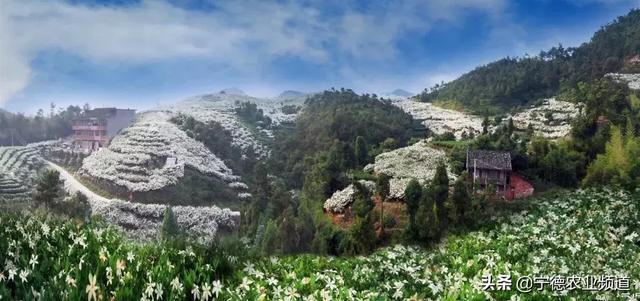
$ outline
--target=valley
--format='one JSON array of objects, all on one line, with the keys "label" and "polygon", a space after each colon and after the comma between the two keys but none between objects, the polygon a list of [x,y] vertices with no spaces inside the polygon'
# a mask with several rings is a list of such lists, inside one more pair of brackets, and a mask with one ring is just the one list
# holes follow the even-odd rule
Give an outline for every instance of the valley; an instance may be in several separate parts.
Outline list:
[{"label": "valley", "polygon": [[[432,46],[412,47],[428,34],[414,31],[420,27],[444,26],[458,15],[409,18],[397,28],[388,28],[387,14],[367,15],[374,5],[346,19],[324,24],[330,12],[287,3],[306,13],[301,20],[282,13],[280,3],[252,4],[274,12],[270,20],[287,28],[274,45],[263,38],[252,39],[264,29],[250,26],[256,12],[224,21],[215,19],[232,12],[245,12],[245,5],[220,3],[206,9],[170,3],[144,2],[130,7],[119,4],[87,6],[62,2],[41,12],[26,6],[11,15],[29,19],[32,13],[47,20],[65,12],[113,16],[126,12],[142,19],[140,27],[181,38],[138,49],[135,66],[128,65],[124,47],[105,47],[99,62],[63,48],[39,53],[30,66],[38,85],[46,80],[90,94],[97,82],[116,92],[100,96],[118,98],[104,106],[96,92],[91,105],[71,96],[29,114],[0,110],[0,300],[383,300],[638,300],[640,294],[640,10],[634,9],[597,29],[590,40],[574,47],[554,46],[535,55],[499,58],[450,77],[444,65],[433,65],[439,55]],[[368,19],[383,23],[372,43],[358,44]],[[151,83],[136,110],[122,96]],[[454,47],[443,40],[451,66],[469,63],[453,57]],[[299,37],[298,25],[313,30],[313,43]],[[242,67],[243,73],[213,59],[219,56]],[[411,32],[401,40],[383,38],[398,31]],[[21,96],[36,104],[35,87]],[[225,25],[237,28],[212,35],[205,34]],[[155,26],[175,16],[181,17],[170,27]],[[479,60],[474,47],[464,50],[469,59]],[[412,59],[391,67],[396,55]],[[407,4],[398,12],[427,9]],[[343,82],[359,89],[328,87]],[[60,72],[48,77],[43,64]],[[418,94],[393,86],[414,88],[421,84]],[[120,35],[139,26],[119,27]],[[194,44],[179,44],[185,38],[195,38]],[[174,92],[158,97],[169,85]],[[287,69],[264,73],[277,65]],[[249,50],[233,48],[248,42]],[[321,35],[325,31],[337,32],[329,38]],[[457,24],[442,32],[454,32]]]}]

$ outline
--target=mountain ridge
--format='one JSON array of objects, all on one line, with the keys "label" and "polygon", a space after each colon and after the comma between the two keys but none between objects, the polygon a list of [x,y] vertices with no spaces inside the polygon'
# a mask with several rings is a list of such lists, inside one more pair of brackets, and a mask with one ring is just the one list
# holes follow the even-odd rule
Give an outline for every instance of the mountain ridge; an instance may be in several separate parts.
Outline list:
[{"label": "mountain ridge", "polygon": [[486,114],[499,114],[510,108],[527,105],[536,100],[553,96],[565,89],[576,86],[580,82],[589,82],[601,78],[607,73],[616,72],[622,69],[626,61],[640,53],[640,10],[635,9],[597,30],[590,40],[577,47],[565,48],[561,45],[542,52],[534,57],[514,58],[508,57],[480,66],[450,82],[426,89],[418,96],[421,101],[463,106],[476,113]]}]

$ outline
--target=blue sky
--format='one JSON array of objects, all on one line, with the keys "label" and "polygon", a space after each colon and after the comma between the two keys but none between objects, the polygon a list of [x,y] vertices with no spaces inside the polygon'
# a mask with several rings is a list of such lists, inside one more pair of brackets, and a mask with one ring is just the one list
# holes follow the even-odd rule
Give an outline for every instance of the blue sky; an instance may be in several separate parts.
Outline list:
[{"label": "blue sky", "polygon": [[325,1],[282,1],[274,0],[222,1],[200,0],[143,1],[129,0],[55,1],[1,0],[0,8],[0,107],[13,111],[32,113],[52,102],[62,105],[89,103],[93,106],[116,106],[142,109],[175,102],[187,96],[236,87],[256,96],[275,96],[283,90],[317,91],[333,87],[347,87],[357,91],[381,94],[400,88],[416,93],[438,82],[450,80],[478,66],[506,56],[534,55],[554,45],[576,46],[587,41],[598,28],[639,5],[639,1],[596,1],[562,0],[508,1],[504,0],[374,1],[329,0]]}]

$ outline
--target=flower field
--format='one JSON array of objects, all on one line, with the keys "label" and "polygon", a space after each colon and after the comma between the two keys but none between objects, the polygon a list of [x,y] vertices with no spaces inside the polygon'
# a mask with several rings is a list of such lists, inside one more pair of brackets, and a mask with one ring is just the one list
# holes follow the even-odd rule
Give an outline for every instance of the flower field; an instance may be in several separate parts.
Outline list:
[{"label": "flower field", "polygon": [[[390,198],[402,198],[404,194],[404,190],[411,179],[414,178],[422,184],[433,179],[437,165],[441,161],[447,162],[446,155],[444,151],[432,148],[427,145],[426,141],[421,141],[409,146],[382,153],[375,157],[375,162],[365,167],[365,171],[372,171],[378,174],[383,173],[392,177],[390,181]],[[450,177],[454,180],[456,176],[449,172]]]},{"label": "flower field", "polygon": [[[296,114],[286,114],[282,112],[283,103],[281,101],[257,98],[245,95],[233,94],[223,94],[219,93],[202,95],[189,98],[169,108],[170,110],[191,116],[202,122],[214,121],[220,123],[224,128],[230,132],[233,138],[232,144],[244,150],[251,148],[259,154],[265,155],[269,155],[269,149],[259,141],[251,131],[239,121],[234,109],[237,102],[251,102],[256,104],[258,108],[263,110],[264,114],[272,120],[274,124],[295,120]],[[268,129],[259,129],[271,138],[273,133]],[[287,104],[293,104],[290,100]],[[304,99],[299,100],[301,103]]]},{"label": "flower field", "polygon": [[564,137],[570,133],[571,127],[571,121],[578,116],[580,107],[576,104],[551,98],[545,100],[541,105],[532,107],[516,114],[512,118],[515,127],[520,130],[527,130],[530,124],[534,131],[546,138],[553,139]]},{"label": "flower field", "polygon": [[609,73],[604,76],[610,78],[617,81],[627,83],[630,89],[636,90],[640,90],[640,75],[638,74],[634,74],[614,73]]},{"label": "flower field", "polygon": [[[34,217],[3,217],[0,221],[0,252],[4,260],[0,270],[0,295],[5,299],[75,299],[212,300],[414,300],[440,299],[453,300],[634,300],[633,295],[640,293],[640,196],[619,191],[589,189],[533,199],[531,208],[497,216],[494,221],[471,233],[452,234],[444,241],[430,249],[400,246],[386,248],[366,257],[340,258],[307,255],[250,259],[221,251],[209,252],[197,246],[182,249],[169,246],[137,245],[124,240],[114,230],[78,225],[69,222],[47,221]],[[533,289],[530,293],[519,293],[514,286],[504,291],[483,291],[480,286],[483,276],[503,274],[515,278],[526,275],[568,277],[605,276],[628,277],[628,291],[585,291],[583,286],[553,290],[549,284],[542,290]],[[236,270],[231,273],[225,273],[231,266]]]},{"label": "flower field", "polygon": [[[54,164],[50,166],[59,172],[64,183],[65,189],[71,196],[79,192],[85,195],[90,205],[93,216],[98,216],[116,228],[123,231],[126,237],[132,238],[138,241],[152,241],[158,238],[161,230],[166,205],[154,204],[145,204],[106,198],[96,194],[77,181],[69,172]],[[174,206],[172,208],[178,225],[185,235],[193,240],[205,243],[209,243],[214,240],[220,230],[231,232],[235,231],[239,225],[240,212],[214,206]]]},{"label": "flower field", "polygon": [[[202,173],[216,176],[228,182],[234,182],[238,179],[222,160],[212,153],[201,143],[191,138],[168,120],[173,116],[169,112],[155,111],[142,114],[135,124],[123,130],[123,132],[114,138],[108,147],[93,154],[84,160],[80,173],[111,182],[124,187],[131,191],[143,191],[157,190],[170,185],[176,184],[184,174],[184,167],[188,166]],[[175,163],[169,164],[168,157],[176,158]]]},{"label": "flower field", "polygon": [[31,147],[0,147],[0,203],[24,201],[31,198],[31,188],[37,172],[43,164],[43,163],[37,152],[37,150]]},{"label": "flower field", "polygon": [[402,99],[392,102],[413,116],[416,120],[420,120],[424,126],[434,133],[439,135],[448,132],[454,133],[457,139],[461,138],[463,132],[476,135],[482,132],[482,117],[452,110],[440,108],[430,103],[414,101],[409,99]]},{"label": "flower field", "polygon": [[[558,100],[553,98],[545,100],[541,105],[534,106],[517,113],[512,116],[515,126],[520,130],[526,130],[530,123],[535,132],[547,138],[555,139],[566,136],[569,132],[571,128],[570,122],[579,112],[579,107],[572,103]],[[430,103],[419,102],[407,99],[397,100],[394,103],[410,114],[416,119],[421,121],[430,130],[436,134],[443,134],[447,132],[453,132],[458,140],[461,138],[463,132],[472,133],[476,136],[482,132],[482,118],[478,116],[473,115],[462,112],[440,108]],[[547,120],[546,113],[549,112],[552,116],[552,120]],[[633,78],[624,77],[625,80],[632,82]],[[509,118],[504,118],[505,123]]]}]

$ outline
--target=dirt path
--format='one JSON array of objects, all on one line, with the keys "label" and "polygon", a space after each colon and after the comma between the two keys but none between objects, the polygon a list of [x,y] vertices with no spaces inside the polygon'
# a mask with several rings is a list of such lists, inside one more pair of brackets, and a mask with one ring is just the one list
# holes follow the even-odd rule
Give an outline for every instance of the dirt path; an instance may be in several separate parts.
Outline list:
[{"label": "dirt path", "polygon": [[50,161],[46,161],[51,167],[60,173],[60,177],[64,182],[64,187],[70,194],[74,194],[79,191],[87,197],[94,212],[96,207],[105,207],[111,204],[112,200],[99,195],[92,191],[81,183],[71,174],[67,170],[60,166]]}]

